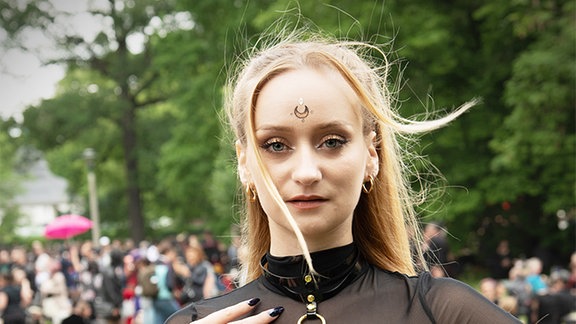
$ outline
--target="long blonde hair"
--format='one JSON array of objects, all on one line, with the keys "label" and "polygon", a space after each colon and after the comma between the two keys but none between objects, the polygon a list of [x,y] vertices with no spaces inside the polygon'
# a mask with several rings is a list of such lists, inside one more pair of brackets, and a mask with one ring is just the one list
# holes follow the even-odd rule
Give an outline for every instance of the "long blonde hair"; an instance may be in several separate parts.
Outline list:
[{"label": "long blonde hair", "polygon": [[[443,118],[426,121],[411,121],[400,116],[393,110],[393,95],[389,89],[387,82],[389,67],[385,54],[377,47],[363,42],[338,41],[322,38],[307,38],[303,40],[293,34],[281,41],[257,51],[241,66],[241,70],[230,83],[233,89],[226,104],[228,120],[236,138],[246,147],[256,147],[254,137],[254,111],[259,92],[269,80],[286,71],[322,67],[331,69],[339,73],[357,95],[362,107],[364,133],[368,135],[373,130],[376,134],[376,147],[379,159],[379,171],[374,180],[373,190],[369,194],[363,193],[354,212],[352,233],[361,255],[370,263],[387,270],[413,275],[425,267],[420,248],[422,240],[414,209],[414,196],[407,180],[411,169],[402,158],[404,154],[397,137],[425,132],[444,126],[472,106],[474,102],[468,103]],[[243,264],[244,278],[248,282],[261,275],[260,260],[270,247],[270,235],[267,217],[259,202],[250,202],[246,198],[243,221],[243,244],[247,257]],[[308,249],[301,233],[274,185],[256,149],[253,149],[267,187],[293,228],[309,265],[313,270]],[[380,66],[372,66],[369,59],[375,52],[381,55]]]}]

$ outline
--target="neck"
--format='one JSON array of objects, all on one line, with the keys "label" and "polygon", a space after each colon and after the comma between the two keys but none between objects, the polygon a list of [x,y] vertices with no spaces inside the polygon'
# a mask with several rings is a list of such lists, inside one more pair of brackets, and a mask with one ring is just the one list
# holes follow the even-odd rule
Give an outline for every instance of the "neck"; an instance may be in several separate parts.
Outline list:
[{"label": "neck", "polygon": [[[306,245],[310,253],[326,250],[347,245],[353,242],[352,232],[351,229],[348,231],[341,231],[339,230],[328,233],[325,232],[318,235],[303,233]],[[303,250],[295,234],[290,230],[279,231],[271,229],[271,237],[270,254],[276,256],[290,256],[301,255],[303,254]]]},{"label": "neck", "polygon": [[[272,240],[270,250],[270,254],[276,256],[291,256],[302,255],[303,251],[299,244],[297,240],[287,242],[286,241],[280,242],[276,242],[276,245]],[[353,242],[351,238],[348,240],[340,240],[337,242],[311,242],[307,240],[306,241],[307,246],[310,253],[326,250],[343,246],[349,244]]]}]

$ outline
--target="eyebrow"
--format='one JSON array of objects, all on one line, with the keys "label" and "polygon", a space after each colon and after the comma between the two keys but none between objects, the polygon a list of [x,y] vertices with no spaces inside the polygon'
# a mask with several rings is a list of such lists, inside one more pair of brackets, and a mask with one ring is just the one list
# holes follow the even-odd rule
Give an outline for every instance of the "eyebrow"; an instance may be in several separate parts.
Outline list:
[{"label": "eyebrow", "polygon": [[[267,125],[265,124],[255,130],[256,132],[261,131],[276,131],[285,132],[292,131],[297,126],[287,126],[271,125]],[[321,124],[318,128],[321,130],[336,128],[351,128],[353,127],[350,123],[342,121],[332,121]]]}]

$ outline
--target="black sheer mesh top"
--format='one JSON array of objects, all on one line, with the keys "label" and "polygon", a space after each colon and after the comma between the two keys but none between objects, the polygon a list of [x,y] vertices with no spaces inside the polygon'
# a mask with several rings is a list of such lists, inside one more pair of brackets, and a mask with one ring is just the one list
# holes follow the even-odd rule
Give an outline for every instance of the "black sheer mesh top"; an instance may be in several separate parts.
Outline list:
[{"label": "black sheer mesh top", "polygon": [[[168,319],[167,323],[172,324],[189,323],[194,319],[202,318],[213,312],[234,304],[256,297],[262,299],[253,312],[257,313],[278,306],[283,306],[285,310],[274,323],[279,324],[295,324],[306,312],[306,297],[313,293],[317,302],[317,312],[323,316],[328,324],[341,323],[450,323],[458,324],[467,323],[521,323],[519,320],[486,299],[474,289],[459,281],[448,278],[433,278],[426,272],[416,276],[408,276],[395,272],[383,270],[362,261],[354,244],[344,247],[318,252],[312,254],[314,268],[321,276],[311,280],[306,278],[309,272],[302,257],[278,258],[268,255],[263,258],[262,264],[266,270],[264,275],[246,285],[224,295],[195,303],[184,308]],[[304,323],[321,323],[318,321],[307,321]]]}]

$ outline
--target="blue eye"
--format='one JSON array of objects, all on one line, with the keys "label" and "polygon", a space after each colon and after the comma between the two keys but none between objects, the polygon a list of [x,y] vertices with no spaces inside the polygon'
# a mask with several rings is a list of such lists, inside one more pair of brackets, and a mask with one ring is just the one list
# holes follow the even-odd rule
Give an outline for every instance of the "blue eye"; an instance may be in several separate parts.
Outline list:
[{"label": "blue eye", "polygon": [[277,142],[273,143],[271,143],[269,147],[272,151],[278,152],[283,150],[285,147],[285,145],[281,143]]},{"label": "blue eye", "polygon": [[343,139],[337,138],[329,138],[322,143],[322,147],[323,146],[329,149],[335,149],[340,147],[347,143],[347,141]]},{"label": "blue eye", "polygon": [[288,149],[287,145],[276,139],[275,139],[268,141],[262,145],[260,146],[267,151],[274,152],[282,152],[287,150]]}]

